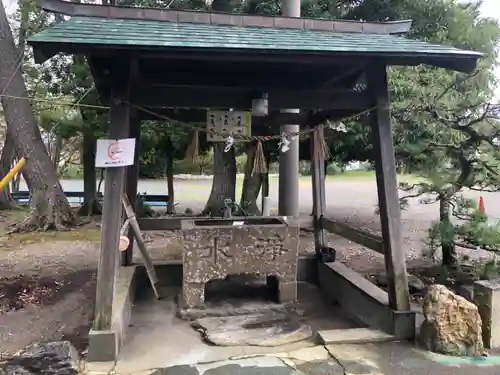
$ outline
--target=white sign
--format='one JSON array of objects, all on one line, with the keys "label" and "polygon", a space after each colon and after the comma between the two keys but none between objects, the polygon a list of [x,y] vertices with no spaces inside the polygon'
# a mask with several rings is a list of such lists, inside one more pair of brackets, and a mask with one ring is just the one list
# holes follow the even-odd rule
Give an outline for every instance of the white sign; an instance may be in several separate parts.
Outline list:
[{"label": "white sign", "polygon": [[243,111],[207,111],[207,119],[206,128],[208,141],[217,142],[224,141],[226,137],[233,135],[238,140],[238,135],[243,136],[251,136],[251,113]]},{"label": "white sign", "polygon": [[97,139],[97,146],[95,164],[96,167],[101,168],[120,167],[132,165],[134,164],[135,145],[135,139],[132,138],[118,140],[102,139]]}]

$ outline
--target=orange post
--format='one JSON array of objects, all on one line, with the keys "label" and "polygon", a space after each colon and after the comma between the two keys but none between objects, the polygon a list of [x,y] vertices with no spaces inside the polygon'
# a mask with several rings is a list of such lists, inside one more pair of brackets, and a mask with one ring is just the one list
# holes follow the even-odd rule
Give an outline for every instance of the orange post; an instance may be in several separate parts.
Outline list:
[{"label": "orange post", "polygon": [[480,196],[479,201],[479,212],[483,213],[485,216],[486,214],[484,200],[482,196]]}]

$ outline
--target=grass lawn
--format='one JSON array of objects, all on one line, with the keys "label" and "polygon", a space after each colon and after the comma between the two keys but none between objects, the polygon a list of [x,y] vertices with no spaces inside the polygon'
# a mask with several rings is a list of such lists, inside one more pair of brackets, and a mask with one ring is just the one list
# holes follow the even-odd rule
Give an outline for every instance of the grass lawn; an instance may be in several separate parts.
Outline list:
[{"label": "grass lawn", "polygon": [[28,244],[49,241],[98,241],[100,237],[100,230],[92,226],[90,228],[86,227],[80,227],[73,231],[49,232],[36,232],[22,233],[9,235],[7,234],[11,229],[10,225],[23,220],[30,210],[23,208],[13,210],[0,212],[0,250],[3,248],[8,249],[17,244]]},{"label": "grass lawn", "polygon": [[[208,181],[206,185],[186,186],[176,190],[176,199],[185,202],[191,200],[198,201],[207,199],[210,193],[211,183]],[[358,181],[362,182],[375,180],[375,171],[349,171],[343,173],[327,176],[327,182],[345,182]],[[410,174],[398,175],[398,182],[415,183],[423,180],[420,177]],[[236,182],[236,192],[237,202],[240,199],[242,191],[243,177],[239,175]],[[311,176],[300,176],[300,185],[304,187],[312,185],[312,180]],[[271,190],[275,191],[278,187],[279,176],[273,175],[270,179]]]},{"label": "grass lawn", "polygon": [[[366,181],[375,180],[376,176],[374,171],[349,171],[333,175],[327,175],[325,180],[334,182],[335,181],[343,182],[354,181]],[[422,178],[418,176],[409,174],[399,174],[398,177],[398,182],[415,183],[422,181]],[[300,182],[305,184],[311,182],[311,176],[300,176]],[[278,176],[274,178],[278,181]]]},{"label": "grass lawn", "polygon": [[[347,171],[342,173],[331,175],[327,175],[327,181],[339,181],[362,180],[368,180],[375,179],[375,171],[370,171],[359,170],[355,171]],[[401,174],[397,176],[399,182],[417,182],[423,179],[415,175],[407,174]],[[310,176],[300,176],[300,181],[303,182],[311,181],[312,177]],[[272,176],[271,179],[276,181],[279,180],[279,176]]]},{"label": "grass lawn", "polygon": [[[346,180],[344,181],[355,180],[368,180],[376,178],[375,171],[348,171],[343,173],[332,175],[327,176],[327,180],[331,181],[340,180],[338,181]],[[423,180],[418,176],[410,174],[398,174],[398,182],[416,183]]]}]

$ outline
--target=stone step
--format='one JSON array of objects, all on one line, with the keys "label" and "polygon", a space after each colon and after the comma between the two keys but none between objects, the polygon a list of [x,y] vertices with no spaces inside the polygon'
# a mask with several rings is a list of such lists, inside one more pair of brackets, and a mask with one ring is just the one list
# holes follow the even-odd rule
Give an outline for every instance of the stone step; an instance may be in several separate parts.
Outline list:
[{"label": "stone step", "polygon": [[319,340],[322,344],[345,344],[368,343],[378,342],[397,341],[396,337],[378,330],[370,328],[354,328],[350,329],[321,330],[317,333]]}]

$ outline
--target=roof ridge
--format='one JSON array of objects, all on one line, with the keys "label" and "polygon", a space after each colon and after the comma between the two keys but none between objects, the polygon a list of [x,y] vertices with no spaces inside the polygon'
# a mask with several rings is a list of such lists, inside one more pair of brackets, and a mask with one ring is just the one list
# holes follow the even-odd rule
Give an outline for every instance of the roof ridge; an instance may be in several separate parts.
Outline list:
[{"label": "roof ridge", "polygon": [[349,20],[336,20],[301,18],[277,16],[269,16],[193,11],[164,9],[166,8],[144,8],[120,6],[109,6],[97,4],[84,4],[58,0],[38,0],[38,6],[47,11],[72,16],[78,16],[117,19],[130,19],[150,21],[160,21],[186,23],[205,24],[246,27],[258,27],[280,29],[291,29],[373,34],[405,34],[411,29],[412,20],[382,22],[372,22]]}]

